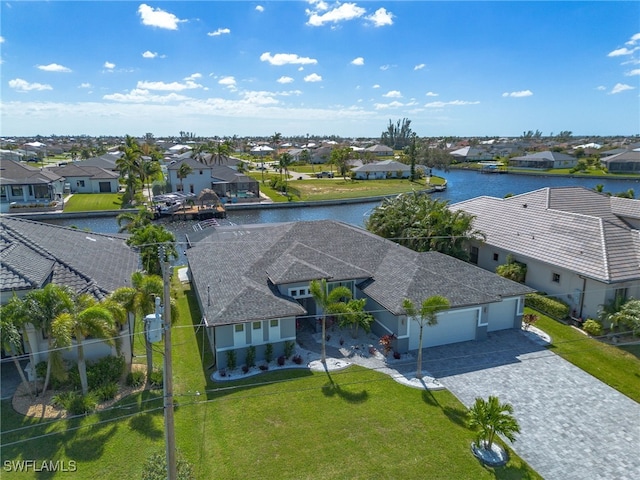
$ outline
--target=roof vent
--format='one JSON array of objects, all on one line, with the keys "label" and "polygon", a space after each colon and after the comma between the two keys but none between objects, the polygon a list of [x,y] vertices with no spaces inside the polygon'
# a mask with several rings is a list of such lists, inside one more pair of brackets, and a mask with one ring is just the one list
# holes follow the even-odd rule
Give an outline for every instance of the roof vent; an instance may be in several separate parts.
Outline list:
[{"label": "roof vent", "polygon": [[527,208],[528,205],[525,203],[524,205],[523,203],[523,208]]}]

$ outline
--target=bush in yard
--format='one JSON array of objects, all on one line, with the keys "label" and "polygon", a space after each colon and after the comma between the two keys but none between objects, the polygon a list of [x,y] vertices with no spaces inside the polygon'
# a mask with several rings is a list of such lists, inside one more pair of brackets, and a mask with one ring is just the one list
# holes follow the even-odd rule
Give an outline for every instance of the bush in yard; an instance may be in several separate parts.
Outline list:
[{"label": "bush in yard", "polygon": [[236,355],[235,350],[227,350],[229,351],[226,351],[227,369],[232,370],[236,368]]},{"label": "bush in yard", "polygon": [[290,358],[293,353],[295,346],[295,342],[291,341],[286,341],[284,347],[284,356],[286,359]]},{"label": "bush in yard", "polygon": [[119,388],[117,383],[110,383],[100,387],[94,391],[94,393],[99,401],[102,402],[110,400],[114,398],[117,393]]},{"label": "bush in yard", "polygon": [[162,370],[158,370],[154,369],[151,374],[150,376],[150,380],[151,388],[158,389],[162,388],[163,386],[163,374]]},{"label": "bush in yard", "polygon": [[246,357],[245,362],[246,362],[246,366],[250,368],[251,367],[255,366],[255,361],[256,351],[255,346],[249,346],[247,349]]},{"label": "bush in yard", "polygon": [[127,385],[136,388],[143,386],[146,380],[144,372],[140,371],[132,371],[127,375],[126,382]]},{"label": "bush in yard", "polygon": [[[147,458],[143,469],[142,480],[166,480],[168,473],[167,469],[166,454],[164,451],[154,453]],[[180,452],[176,450],[176,460],[177,480],[193,480],[196,478],[191,464],[183,458]]]},{"label": "bush in yard", "polygon": [[101,386],[116,383],[120,380],[124,372],[125,366],[125,362],[124,357],[120,356],[116,357],[112,356],[108,356],[88,365],[87,366],[87,374],[88,384],[90,389],[96,389]]},{"label": "bush in yard", "polygon": [[268,363],[272,361],[273,357],[273,346],[271,343],[267,343],[265,347],[265,361]]},{"label": "bush in yard", "polygon": [[592,319],[587,319],[584,323],[582,329],[587,333],[592,336],[598,336],[602,335],[603,331],[602,325],[596,320]]},{"label": "bush in yard", "polygon": [[569,316],[570,308],[568,304],[558,299],[548,297],[540,294],[535,293],[533,294],[527,294],[525,298],[525,306],[543,313],[555,319],[560,320],[567,318]]},{"label": "bush in yard", "polygon": [[286,359],[284,355],[282,355],[277,358],[277,362],[278,366],[283,366],[285,365],[285,361]]},{"label": "bush in yard", "polygon": [[530,313],[527,313],[523,315],[523,319],[524,329],[528,331],[531,326],[536,323],[538,319],[538,315]]},{"label": "bush in yard", "polygon": [[293,360],[293,362],[299,365],[302,363],[302,357],[299,355],[295,355],[292,360]]},{"label": "bush in yard", "polygon": [[70,396],[66,410],[72,415],[80,415],[93,412],[96,408],[98,402],[96,396],[91,392],[85,396],[78,392],[73,392]]}]

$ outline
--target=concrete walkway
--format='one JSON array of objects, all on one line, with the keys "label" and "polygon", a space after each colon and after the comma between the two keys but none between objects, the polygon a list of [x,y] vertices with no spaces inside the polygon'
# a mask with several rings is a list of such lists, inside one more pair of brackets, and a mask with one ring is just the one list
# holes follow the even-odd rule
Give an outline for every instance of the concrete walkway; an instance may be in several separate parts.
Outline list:
[{"label": "concrete walkway", "polygon": [[424,367],[467,406],[472,405],[476,397],[498,396],[501,401],[511,403],[521,427],[521,432],[511,447],[545,479],[615,480],[640,479],[640,405],[550,351],[532,342],[518,331],[493,332],[486,341],[464,343],[426,349]]}]

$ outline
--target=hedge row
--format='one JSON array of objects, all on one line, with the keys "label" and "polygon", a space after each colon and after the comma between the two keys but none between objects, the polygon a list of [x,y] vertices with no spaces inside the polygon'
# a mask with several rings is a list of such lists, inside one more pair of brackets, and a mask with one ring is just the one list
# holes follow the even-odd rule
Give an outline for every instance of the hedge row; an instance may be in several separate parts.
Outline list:
[{"label": "hedge row", "polygon": [[536,293],[526,295],[525,306],[532,308],[553,318],[561,320],[569,317],[570,307],[568,304],[561,300]]}]

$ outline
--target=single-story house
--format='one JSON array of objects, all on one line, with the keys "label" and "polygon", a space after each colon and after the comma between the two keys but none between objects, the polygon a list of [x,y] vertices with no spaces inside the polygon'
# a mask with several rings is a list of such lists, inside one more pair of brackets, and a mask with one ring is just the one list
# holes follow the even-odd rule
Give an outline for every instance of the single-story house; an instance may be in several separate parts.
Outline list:
[{"label": "single-story house", "polygon": [[577,164],[577,158],[569,155],[558,152],[546,151],[515,157],[509,159],[509,167],[544,169],[563,168],[574,168]]},{"label": "single-story house", "polygon": [[[198,195],[203,189],[212,189],[224,202],[226,198],[240,200],[255,199],[260,197],[259,182],[250,177],[238,172],[235,168],[225,165],[219,165],[215,164],[209,165],[200,162],[193,158],[183,157],[167,167],[168,180],[174,191],[181,191]],[[191,167],[192,172],[183,179],[179,179],[177,175],[180,167],[184,162]]]},{"label": "single-story house", "polygon": [[365,152],[369,152],[377,156],[394,156],[394,151],[390,146],[379,144],[375,145],[371,146],[364,149]]},{"label": "single-story house", "polygon": [[119,174],[111,170],[107,170],[103,168],[91,166],[82,166],[76,163],[73,163],[58,167],[49,167],[49,170],[65,178],[65,183],[69,185],[70,193],[117,193],[119,190]]},{"label": "single-story house", "polygon": [[[14,294],[23,298],[29,291],[43,288],[50,283],[67,286],[77,293],[88,293],[101,300],[119,287],[131,286],[131,275],[140,268],[139,254],[125,243],[126,236],[122,235],[89,233],[74,229],[3,215],[0,219],[0,240],[2,244],[0,270],[0,304],[6,304]],[[30,349],[35,363],[46,360],[48,356],[48,342],[41,331],[29,326],[26,330],[29,342],[25,342],[26,352]],[[86,359],[95,359],[114,353],[113,347],[99,340],[86,340],[85,345]],[[130,325],[121,329],[122,351],[127,361],[131,360],[131,344]],[[75,349],[63,354],[66,358],[76,358]]]},{"label": "single-story house", "polygon": [[26,156],[20,151],[16,150],[0,149],[0,160],[5,161],[11,160],[16,161],[21,161]]},{"label": "single-story house", "polygon": [[394,160],[384,160],[378,162],[368,163],[352,169],[351,170],[354,174],[356,179],[375,179],[398,178],[410,178],[411,169],[410,166]]},{"label": "single-story house", "polygon": [[46,168],[36,168],[17,161],[8,160],[2,162],[2,168],[0,172],[0,202],[2,213],[8,213],[11,204],[21,205],[40,204],[45,206],[54,201],[61,199],[64,191],[64,178]]},{"label": "single-story house", "polygon": [[73,164],[82,167],[97,167],[106,170],[114,172],[119,172],[119,168],[117,164],[117,160],[123,155],[123,152],[118,151],[111,153],[107,153],[98,157],[93,157],[85,160],[81,160],[73,162]]},{"label": "single-story house", "polygon": [[507,198],[480,197],[452,204],[451,209],[464,211],[474,216],[473,227],[487,235],[484,242],[473,242],[470,246],[471,261],[486,270],[495,271],[496,267],[506,263],[508,254],[527,267],[525,283],[532,288],[565,301],[570,305],[574,316],[584,318],[596,318],[601,307],[617,297],[623,299],[640,298],[640,201],[609,196],[581,187],[559,187],[541,189]]},{"label": "single-story house", "polygon": [[610,173],[623,173],[640,174],[640,150],[630,150],[624,152],[605,157],[601,159],[601,163],[604,164]]},{"label": "single-story house", "polygon": [[486,149],[470,146],[466,146],[450,152],[450,156],[451,155],[459,162],[472,162],[492,160],[495,156]]},{"label": "single-story house", "polygon": [[424,337],[424,347],[486,338],[488,332],[505,329],[520,328],[525,294],[534,290],[467,263],[437,252],[418,253],[357,227],[330,220],[269,224],[223,226],[188,234],[190,247],[186,252],[190,278],[200,309],[217,368],[226,368],[228,351],[234,351],[238,366],[244,362],[248,346],[256,347],[256,360],[263,360],[267,345],[271,344],[274,357],[282,354],[285,342],[295,341],[297,329],[305,322],[316,329],[321,311],[310,293],[310,281],[325,279],[330,289],[340,285],[350,289],[354,298],[366,298],[365,309],[375,317],[372,330],[377,335],[393,334],[397,336],[395,350],[405,352],[418,349],[418,321],[408,317],[401,304],[406,297],[417,304],[434,295],[442,295],[449,300],[452,308],[439,314],[437,326],[429,327]]},{"label": "single-story house", "polygon": [[262,157],[272,155],[274,151],[274,149],[266,145],[258,145],[251,148],[250,153],[252,155]]}]

